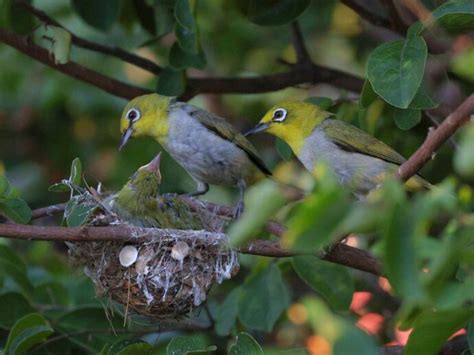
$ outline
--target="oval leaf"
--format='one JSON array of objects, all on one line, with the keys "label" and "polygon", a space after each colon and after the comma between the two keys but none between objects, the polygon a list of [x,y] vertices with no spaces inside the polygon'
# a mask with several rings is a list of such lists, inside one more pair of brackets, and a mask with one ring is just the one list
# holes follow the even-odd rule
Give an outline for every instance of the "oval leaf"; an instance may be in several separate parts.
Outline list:
[{"label": "oval leaf", "polygon": [[240,332],[236,337],[235,342],[231,346],[229,350],[229,355],[245,355],[249,354],[254,355],[259,355],[259,354],[263,355],[263,350],[256,340],[248,333]]},{"label": "oval leaf", "polygon": [[24,200],[20,198],[15,198],[8,197],[4,198],[0,198],[0,212],[12,220],[17,223],[23,224],[27,224],[31,219],[32,213],[31,209],[28,204]]},{"label": "oval leaf", "polygon": [[119,18],[121,6],[121,0],[109,0],[105,1],[85,0],[71,0],[75,10],[86,23],[100,30],[105,31],[109,29],[116,21]]},{"label": "oval leaf", "polygon": [[156,90],[159,94],[167,96],[179,96],[184,92],[186,83],[184,70],[178,71],[171,68],[164,68],[161,72],[158,78],[157,86]]},{"label": "oval leaf", "polygon": [[440,6],[431,13],[431,21],[427,23],[426,28],[436,22],[442,26],[449,31],[457,31],[474,28],[474,2],[471,0],[451,0]]},{"label": "oval leaf", "polygon": [[37,313],[32,313],[23,317],[16,322],[11,329],[5,346],[5,350],[9,350],[9,353],[14,354],[22,354],[24,353],[33,346],[42,342],[54,332],[42,315]]},{"label": "oval leaf", "polygon": [[310,0],[240,0],[239,5],[241,10],[249,19],[251,21],[259,25],[266,26],[273,26],[286,24],[294,20],[307,8],[310,3]]},{"label": "oval leaf", "polygon": [[408,130],[416,126],[421,120],[421,109],[404,109],[392,108],[392,117],[398,127],[403,130]]},{"label": "oval leaf", "polygon": [[206,66],[206,58],[202,48],[199,47],[198,54],[192,54],[188,52],[183,51],[180,46],[176,43],[174,43],[170,51],[169,58],[169,62],[171,66],[175,69],[184,69],[190,67],[200,69],[204,69]]},{"label": "oval leaf", "polygon": [[206,352],[216,350],[216,346],[208,346],[205,338],[201,336],[179,336],[171,340],[166,349],[166,355],[185,355],[191,353],[202,352]]},{"label": "oval leaf", "polygon": [[198,55],[199,47],[197,32],[197,29],[191,6],[189,0],[176,0],[175,7],[175,18],[176,22],[175,27],[176,37],[180,47],[183,51],[188,52],[194,55]]},{"label": "oval leaf", "polygon": [[387,102],[392,105],[399,108],[407,108],[415,96],[422,81],[427,54],[427,47],[423,38],[415,36],[404,40],[400,40],[386,43],[373,50],[368,59],[367,68],[367,76],[375,92]]}]

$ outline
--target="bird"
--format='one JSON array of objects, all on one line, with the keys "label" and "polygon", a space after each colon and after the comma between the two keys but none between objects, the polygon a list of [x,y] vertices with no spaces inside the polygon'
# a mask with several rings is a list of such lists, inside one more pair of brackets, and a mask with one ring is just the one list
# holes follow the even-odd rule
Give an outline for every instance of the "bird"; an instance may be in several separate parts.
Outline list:
[{"label": "bird", "polygon": [[209,189],[209,184],[235,186],[239,188],[239,200],[234,212],[234,217],[238,217],[243,212],[244,204],[243,198],[248,178],[252,175],[256,168],[268,176],[272,174],[260,157],[254,146],[235,128],[222,118],[205,110],[169,97],[153,93],[134,98],[128,103],[122,113],[120,127],[122,134],[119,149],[123,148],[131,137],[149,136],[157,140],[173,159],[177,161],[197,183],[197,190],[186,195],[191,196],[197,196],[205,194]]},{"label": "bird", "polygon": [[[296,101],[287,101],[276,105],[269,109],[254,128],[248,131],[243,135],[247,136],[264,131],[280,138],[288,144],[298,159],[309,172],[316,176],[315,168],[318,162],[325,162],[334,172],[340,183],[349,187],[357,197],[362,198],[379,185],[387,174],[396,174],[400,165],[404,163],[406,159],[389,146],[362,130],[342,120],[336,119],[332,113],[323,110],[318,106],[311,103]],[[419,175],[415,175],[405,183],[406,189],[411,192],[425,188],[431,188],[431,184]]]},{"label": "bird", "polygon": [[103,201],[103,205],[110,211],[114,213],[123,221],[135,226],[151,228],[163,228],[205,230],[215,230],[220,222],[224,223],[225,221],[220,221],[211,216],[205,208],[198,209],[183,197],[175,194],[160,195],[161,175],[160,167],[161,157],[161,152],[154,159],[147,164],[139,168],[119,191]]}]

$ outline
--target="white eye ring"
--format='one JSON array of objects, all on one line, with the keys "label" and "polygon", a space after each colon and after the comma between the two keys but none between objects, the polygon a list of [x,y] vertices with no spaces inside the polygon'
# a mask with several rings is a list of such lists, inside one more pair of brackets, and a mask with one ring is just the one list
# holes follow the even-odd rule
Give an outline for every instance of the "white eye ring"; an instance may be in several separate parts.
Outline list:
[{"label": "white eye ring", "polygon": [[286,119],[287,115],[287,111],[286,110],[282,108],[279,108],[275,110],[272,117],[272,120],[276,122],[282,122]]},{"label": "white eye ring", "polygon": [[138,109],[132,108],[126,113],[126,118],[132,122],[134,122],[140,119],[141,117],[140,111]]}]

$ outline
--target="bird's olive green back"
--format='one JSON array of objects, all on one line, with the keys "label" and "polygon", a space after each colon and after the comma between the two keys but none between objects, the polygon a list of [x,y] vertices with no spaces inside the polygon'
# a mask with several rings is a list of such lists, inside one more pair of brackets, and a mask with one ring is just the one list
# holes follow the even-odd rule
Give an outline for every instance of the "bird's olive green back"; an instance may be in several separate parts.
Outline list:
[{"label": "bird's olive green back", "polygon": [[197,108],[190,113],[195,118],[208,129],[222,138],[234,143],[238,147],[244,151],[252,162],[266,175],[271,175],[271,171],[266,166],[262,159],[259,156],[257,151],[253,145],[239,132],[231,124],[217,116],[204,110]]},{"label": "bird's olive green back", "polygon": [[333,142],[343,149],[350,151],[372,156],[400,166],[406,159],[390,147],[384,143],[360,129],[344,121],[335,119],[327,119],[321,124],[321,128]]}]

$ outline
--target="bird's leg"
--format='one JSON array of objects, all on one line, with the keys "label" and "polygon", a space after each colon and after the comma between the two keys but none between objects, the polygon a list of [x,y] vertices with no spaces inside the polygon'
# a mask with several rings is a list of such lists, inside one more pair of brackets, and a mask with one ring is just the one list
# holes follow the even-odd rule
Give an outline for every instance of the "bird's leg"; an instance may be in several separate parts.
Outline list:
[{"label": "bird's leg", "polygon": [[239,200],[236,207],[235,206],[234,214],[234,218],[237,218],[243,213],[244,209],[244,194],[246,186],[245,180],[241,179],[238,183],[239,193]]},{"label": "bird's leg", "polygon": [[209,190],[209,184],[199,181],[197,181],[197,190],[193,192],[184,194],[184,196],[189,197],[194,197],[206,194]]}]

